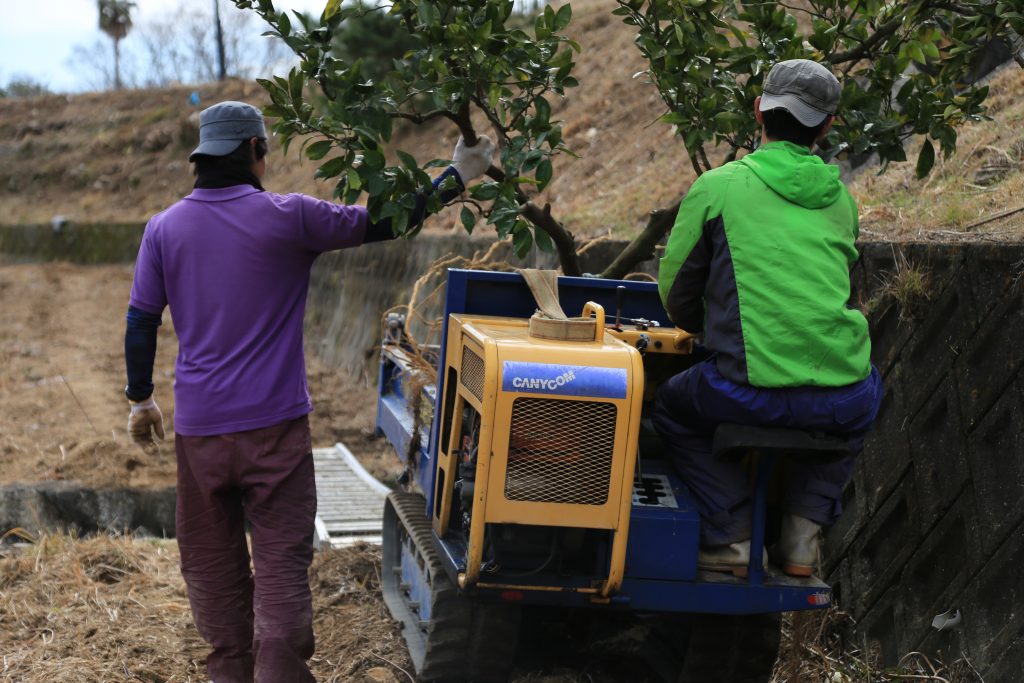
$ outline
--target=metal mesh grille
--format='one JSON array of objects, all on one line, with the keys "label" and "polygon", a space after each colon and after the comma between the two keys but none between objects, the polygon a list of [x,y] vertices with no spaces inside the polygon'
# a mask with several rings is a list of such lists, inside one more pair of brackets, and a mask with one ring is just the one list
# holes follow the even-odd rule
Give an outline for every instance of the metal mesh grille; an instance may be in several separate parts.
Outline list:
[{"label": "metal mesh grille", "polygon": [[513,405],[504,497],[509,500],[596,505],[607,503],[615,434],[616,406],[610,403],[530,398],[517,398]]},{"label": "metal mesh grille", "polygon": [[484,363],[480,356],[467,346],[463,346],[463,350],[461,368],[460,374],[462,383],[478,400],[482,400],[483,396],[484,378]]}]

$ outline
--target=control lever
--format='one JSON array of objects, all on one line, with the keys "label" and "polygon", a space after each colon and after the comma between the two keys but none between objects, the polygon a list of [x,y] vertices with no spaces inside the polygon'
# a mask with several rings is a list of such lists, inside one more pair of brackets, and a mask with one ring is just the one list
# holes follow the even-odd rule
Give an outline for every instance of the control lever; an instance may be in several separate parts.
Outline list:
[{"label": "control lever", "polygon": [[615,324],[614,329],[617,331],[622,331],[621,322],[621,316],[623,307],[623,303],[626,287],[622,285],[616,287],[616,307]]}]

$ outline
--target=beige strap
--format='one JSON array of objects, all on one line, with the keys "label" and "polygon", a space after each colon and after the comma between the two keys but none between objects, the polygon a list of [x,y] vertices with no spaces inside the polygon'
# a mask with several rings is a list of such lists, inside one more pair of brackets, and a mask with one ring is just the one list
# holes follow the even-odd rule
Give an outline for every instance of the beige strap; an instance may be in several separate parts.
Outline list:
[{"label": "beige strap", "polygon": [[564,313],[559,301],[557,285],[558,272],[554,270],[521,269],[517,270],[523,277],[531,291],[540,310],[549,318],[559,320],[565,320],[569,317]]},{"label": "beige strap", "polygon": [[544,316],[539,312],[530,318],[529,325],[529,336],[545,339],[571,341],[584,341],[591,342],[595,341],[597,329],[595,320],[582,318],[570,318],[563,320],[556,320]]},{"label": "beige strap", "polygon": [[597,337],[597,327],[596,320],[589,318],[569,318],[564,312],[559,301],[557,285],[558,272],[554,270],[522,269],[518,271],[523,277],[534,297],[539,309],[529,320],[529,336],[545,339],[571,341],[594,341]]}]

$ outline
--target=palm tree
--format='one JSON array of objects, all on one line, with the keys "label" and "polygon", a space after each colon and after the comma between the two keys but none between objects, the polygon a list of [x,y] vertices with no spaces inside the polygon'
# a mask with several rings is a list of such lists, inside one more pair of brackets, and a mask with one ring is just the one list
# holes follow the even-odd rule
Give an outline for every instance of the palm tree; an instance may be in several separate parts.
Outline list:
[{"label": "palm tree", "polygon": [[99,28],[103,31],[112,39],[114,48],[114,87],[118,90],[122,88],[119,59],[119,43],[127,34],[132,25],[130,13],[136,8],[136,3],[131,0],[98,0],[99,20]]}]

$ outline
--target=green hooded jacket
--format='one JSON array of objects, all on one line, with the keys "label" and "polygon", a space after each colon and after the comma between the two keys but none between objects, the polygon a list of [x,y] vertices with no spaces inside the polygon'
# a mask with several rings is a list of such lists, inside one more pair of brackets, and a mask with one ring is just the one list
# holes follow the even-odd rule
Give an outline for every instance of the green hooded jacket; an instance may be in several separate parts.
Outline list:
[{"label": "green hooded jacket", "polygon": [[718,371],[730,380],[759,387],[842,386],[861,381],[870,373],[868,325],[862,313],[847,306],[850,298],[849,270],[859,257],[854,245],[859,230],[856,203],[839,179],[839,169],[825,164],[805,147],[787,142],[769,142],[752,154],[706,173],[695,182],[682,203],[658,271],[661,298],[673,322],[687,331],[703,334],[705,346],[717,354]]}]

